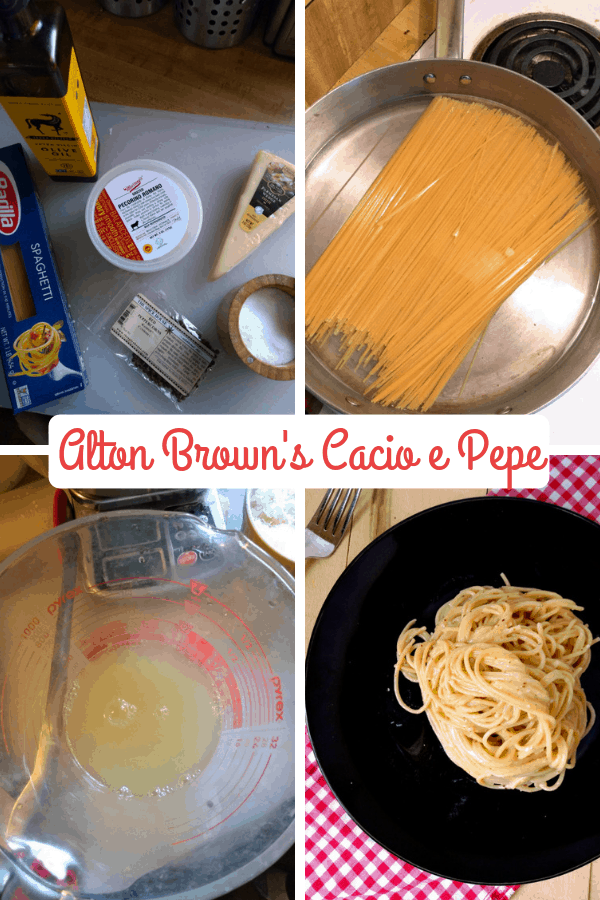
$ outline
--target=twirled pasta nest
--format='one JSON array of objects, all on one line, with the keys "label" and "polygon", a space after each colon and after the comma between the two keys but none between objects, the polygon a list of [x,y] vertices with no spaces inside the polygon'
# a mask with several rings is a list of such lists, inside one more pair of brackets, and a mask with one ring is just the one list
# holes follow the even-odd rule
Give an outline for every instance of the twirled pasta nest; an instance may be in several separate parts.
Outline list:
[{"label": "twirled pasta nest", "polygon": [[[515,789],[528,792],[555,790],[562,783],[566,770],[575,766],[577,746],[594,723],[595,713],[579,682],[591,659],[590,647],[598,640],[575,613],[583,608],[553,592],[508,586],[497,588],[476,586],[463,590],[437,612],[435,631],[430,635],[410,621],[398,639],[394,683],[397,700],[403,708],[413,713],[425,712],[448,757],[485,787],[496,789]],[[399,673],[420,686],[424,704],[418,709],[409,708],[400,695]]]}]

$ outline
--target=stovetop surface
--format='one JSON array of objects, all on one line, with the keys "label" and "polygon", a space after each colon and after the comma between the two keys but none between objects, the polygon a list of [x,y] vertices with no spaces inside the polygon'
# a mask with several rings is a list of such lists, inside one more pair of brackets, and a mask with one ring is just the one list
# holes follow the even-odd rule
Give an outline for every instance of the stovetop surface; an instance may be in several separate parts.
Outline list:
[{"label": "stovetop surface", "polygon": [[555,16],[567,18],[573,22],[578,22],[588,29],[594,30],[600,38],[600,5],[586,0],[504,0],[500,3],[495,0],[466,0],[464,26],[464,56],[472,57],[478,45],[492,32],[511,20],[526,16],[534,16],[540,19],[551,19]]},{"label": "stovetop surface", "polygon": [[600,38],[587,26],[553,18],[521,18],[505,21],[499,29],[488,34],[476,48],[473,55],[477,59],[512,70],[539,83],[549,89],[570,105],[594,128],[600,125]]},{"label": "stovetop surface", "polygon": [[[497,3],[489,0],[466,0],[464,19],[464,57],[476,59],[511,69],[533,79],[554,92],[576,109],[593,128],[600,128],[600,6],[593,5],[587,0],[545,0],[503,0],[500,11]],[[435,56],[435,32],[422,46],[412,59],[426,59]]]},{"label": "stovetop surface", "polygon": [[[513,23],[525,19],[551,20],[556,19],[580,26],[600,40],[600,3],[594,5],[588,0],[504,0],[500,3],[495,0],[466,0],[464,18],[464,50],[463,54],[465,58],[478,58],[477,51],[480,46],[489,43],[490,35],[499,33]],[[435,32],[422,46],[413,59],[434,57]]]}]

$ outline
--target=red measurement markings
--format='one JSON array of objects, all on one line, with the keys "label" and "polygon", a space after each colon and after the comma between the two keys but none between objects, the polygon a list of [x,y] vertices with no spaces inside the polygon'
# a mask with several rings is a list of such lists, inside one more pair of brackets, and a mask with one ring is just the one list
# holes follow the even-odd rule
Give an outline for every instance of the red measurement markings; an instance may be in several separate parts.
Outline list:
[{"label": "red measurement markings", "polygon": [[[176,623],[156,617],[152,619],[143,620],[135,631],[130,631],[130,627],[125,622],[117,620],[101,625],[79,642],[80,648],[89,661],[107,649],[112,649],[127,645],[137,644],[144,640],[166,643],[178,649],[177,640],[179,629]],[[164,632],[159,631],[163,628]]]},{"label": "red measurement markings", "polygon": [[[210,594],[206,594],[207,598],[215,602],[240,622],[246,631],[252,638],[270,672],[272,672],[272,668],[262,646],[248,625],[228,606]],[[188,588],[195,593],[197,597],[207,592],[207,585],[193,580],[187,583],[153,576],[153,580],[163,583],[177,585]],[[188,600],[184,602],[167,598],[159,598],[164,602],[170,602],[184,607],[190,614],[201,614],[200,604]],[[146,580],[146,576],[137,576],[133,578],[126,578],[112,579],[104,582],[100,582],[94,587],[101,587],[125,582],[130,583],[135,580]],[[218,623],[211,619],[232,641],[237,647],[237,643],[230,633]],[[158,599],[149,595],[149,599]]]},{"label": "red measurement markings", "polygon": [[217,599],[215,598],[217,603],[230,613],[236,620],[242,624],[247,633],[252,639],[255,645],[271,673],[272,673],[272,667],[259,641],[244,620],[236,614],[233,610]]},{"label": "red measurement markings", "polygon": [[128,627],[126,623],[121,621],[113,621],[97,628],[80,642],[80,649],[88,660],[92,660],[105,650],[130,639],[130,635]]},{"label": "red measurement markings", "polygon": [[[218,688],[225,684],[228,690],[233,716],[233,728],[242,728],[242,705],[240,692],[235,678],[227,662],[209,641],[192,631],[187,632],[185,639],[179,643],[176,638],[179,630],[176,624],[167,620],[154,618],[142,622],[137,631],[130,632],[126,623],[121,621],[115,621],[99,627],[80,643],[80,648],[88,660],[93,660],[106,650],[125,645],[136,645],[143,641],[152,641],[166,643],[175,649],[183,651],[188,658],[205,669],[212,677]],[[168,626],[170,634],[160,633],[160,627]]]},{"label": "red measurement markings", "polygon": [[23,635],[26,640],[32,634],[35,629],[40,623],[39,617],[33,617],[31,621],[28,624],[23,631]]},{"label": "red measurement markings", "polygon": [[[192,579],[187,583],[157,577],[152,580],[168,584],[189,588],[190,592],[216,603],[240,623],[244,628],[242,639],[247,649],[257,648],[269,671],[273,677],[273,670],[260,643],[248,625],[228,606],[207,592],[207,584]],[[202,611],[200,602],[196,602],[188,598],[182,601],[148,595],[139,599],[159,600],[182,606],[188,615],[201,615],[222,631],[239,652],[252,676],[253,683],[258,687],[255,669],[249,661],[246,654],[236,639],[221,623],[217,622]],[[118,584],[124,582],[130,583],[135,580],[145,581],[147,576],[137,576],[133,578],[120,578],[98,583],[96,587]],[[272,692],[263,671],[259,669],[266,695],[270,702],[272,698]],[[98,647],[97,653],[107,648],[108,644]],[[273,716],[273,712],[269,709],[268,714],[270,720]],[[245,674],[242,670],[241,676],[246,681]],[[253,648],[250,637],[254,643]]]},{"label": "red measurement markings", "polygon": [[[251,636],[270,671],[272,672],[272,668],[260,643],[245,621],[238,616],[231,608],[213,596],[208,595],[210,599],[219,605],[240,622],[249,635]],[[198,589],[201,588],[206,591],[206,586],[199,582],[190,581],[190,591],[198,596]],[[194,585],[194,589],[192,589],[192,585]]]},{"label": "red measurement markings", "polygon": [[226,661],[208,641],[192,631],[187,634],[187,642],[191,649],[193,658],[200,663],[219,680],[223,680],[228,687],[232,703],[233,717],[233,728],[239,728],[243,725],[241,696],[236,680]]},{"label": "red measurement markings", "polygon": [[[190,593],[195,596],[201,596],[219,605],[241,623],[245,629],[241,639],[241,643],[245,649],[253,651],[257,648],[267,665],[270,673],[270,682],[275,685],[276,694],[279,686],[279,698],[274,699],[274,709],[269,709],[267,715],[269,720],[275,716],[275,720],[282,720],[283,706],[283,700],[280,689],[281,685],[280,681],[274,674],[272,668],[260,643],[245,621],[238,616],[232,609],[212,595],[207,593],[207,584],[190,579]],[[201,614],[200,604],[188,599],[185,603],[186,614]],[[264,688],[270,704],[273,699],[269,685],[263,671],[259,669],[262,679]],[[233,643],[239,648],[239,644],[230,633],[223,629]],[[251,670],[252,668],[245,653],[241,651],[244,659]],[[232,662],[237,661],[229,648],[228,653]],[[253,682],[257,684],[256,674]]]},{"label": "red measurement markings", "polygon": [[[242,648],[251,651],[259,650],[265,660],[267,659],[259,642],[243,620],[228,607],[208,592],[207,584],[191,579],[190,584],[190,591],[192,595],[215,603],[223,608],[243,625],[245,630],[242,635],[241,641],[236,640],[231,632],[202,611],[201,601],[188,598],[184,601],[184,608],[187,615],[199,615],[207,618],[224,632],[241,656],[252,676],[248,691],[254,684],[260,695],[261,689],[256,678],[259,671],[262,681],[262,685],[270,707],[272,698],[270,688],[262,668],[257,671]],[[238,657],[232,647],[227,649],[228,656],[232,663],[239,662]],[[267,719],[277,718],[277,711],[267,708]],[[247,682],[246,672],[243,668],[239,674],[242,681]],[[272,669],[267,661],[271,674]],[[254,652],[254,656],[261,656]],[[258,708],[262,710],[260,702]]]},{"label": "red measurement markings", "polygon": [[23,639],[26,640],[33,639],[31,643],[35,643],[36,648],[39,650],[50,636],[50,632],[44,624],[40,622],[39,617],[34,616],[23,630]]},{"label": "red measurement markings", "polygon": [[[245,621],[238,616],[233,610],[215,597],[207,592],[207,585],[196,581],[190,580],[190,590],[193,596],[200,596],[205,595],[205,598],[216,603],[224,609],[235,618],[243,625],[245,630],[241,640],[244,647],[249,650],[254,649],[255,645],[258,648],[268,666],[271,667],[260,643]],[[200,612],[200,604],[194,601],[187,600],[185,603],[186,612],[196,614]]]},{"label": "red measurement markings", "polygon": [[[172,842],[172,847],[173,846],[194,840],[203,835],[208,833],[213,830],[233,816],[248,800],[257,788],[263,778],[272,757],[272,753],[268,758],[264,768],[255,784],[246,796],[236,808],[227,816],[214,825],[204,831],[197,834],[189,838],[186,838],[178,841]],[[245,775],[252,761],[252,756],[242,776]]]},{"label": "red measurement markings", "polygon": [[207,591],[207,585],[200,582],[194,580],[190,580],[190,592],[195,596],[200,596]]},{"label": "red measurement markings", "polygon": [[[220,694],[224,683],[228,687],[231,704],[231,709],[234,715],[234,719],[231,727],[241,727],[241,703],[238,685],[234,674],[224,659],[224,666],[211,670],[211,674]],[[199,663],[196,648],[195,633],[191,624],[184,620],[180,620],[177,624],[178,629],[186,636],[185,642],[181,642],[176,646],[192,661]],[[226,651],[232,662],[238,661],[238,656],[230,646]],[[240,670],[239,677],[243,683],[247,683],[245,670]],[[232,691],[231,683],[235,683],[235,695]]]},{"label": "red measurement markings", "polygon": [[[276,721],[283,720],[283,698],[281,694],[281,683],[279,678],[275,677],[270,663],[260,643],[245,621],[238,616],[231,608],[210,594],[206,593],[206,597],[219,605],[241,623],[245,630],[241,640],[246,649],[253,650],[255,646],[261,655],[269,670],[271,683],[275,685],[276,696],[273,711],[268,710],[268,719],[272,718],[274,712]],[[190,590],[193,595],[200,596],[207,592],[207,585],[190,579]],[[186,613],[191,614],[199,612],[199,604],[188,600],[185,605]],[[261,670],[264,687],[270,702],[272,698],[267,680]],[[230,634],[226,632],[232,641],[237,644]],[[243,658],[248,662],[245,653]],[[252,641],[248,640],[250,635]]]},{"label": "red measurement markings", "polygon": [[262,737],[258,735],[253,738],[248,737],[244,738],[237,738],[233,748],[238,749],[244,746],[253,750],[269,748],[276,751],[280,735],[271,735],[271,737]]}]

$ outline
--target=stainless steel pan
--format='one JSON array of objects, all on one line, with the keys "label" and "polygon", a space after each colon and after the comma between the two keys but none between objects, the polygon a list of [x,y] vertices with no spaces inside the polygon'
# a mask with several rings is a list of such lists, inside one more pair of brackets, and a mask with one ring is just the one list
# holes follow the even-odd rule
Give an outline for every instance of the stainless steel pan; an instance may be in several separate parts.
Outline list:
[{"label": "stainless steel pan", "polygon": [[[464,0],[439,0],[435,59],[402,63],[379,69],[357,78],[331,92],[310,108],[306,115],[306,261],[308,272],[435,94],[443,94],[481,101],[504,108],[533,123],[541,133],[558,142],[585,180],[593,203],[600,210],[600,138],[581,116],[549,90],[519,74],[485,63],[462,59]],[[600,352],[600,305],[598,298],[600,267],[600,225],[595,224],[548,261],[504,303],[489,326],[465,382],[474,349],[445,388],[429,413],[530,413],[542,408],[568,389],[584,374]],[[336,411],[346,413],[406,413],[371,403],[362,396],[360,374],[350,369],[335,371],[338,347],[332,341],[318,349],[307,344],[306,381],[308,389]]]}]

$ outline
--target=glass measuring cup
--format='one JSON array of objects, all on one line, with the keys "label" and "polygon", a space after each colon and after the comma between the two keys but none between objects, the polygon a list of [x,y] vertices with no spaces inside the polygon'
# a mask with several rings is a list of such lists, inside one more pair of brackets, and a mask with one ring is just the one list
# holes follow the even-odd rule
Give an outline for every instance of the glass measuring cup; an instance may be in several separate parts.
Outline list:
[{"label": "glass measuring cup", "polygon": [[[72,893],[83,896],[109,894],[113,897],[216,896],[252,878],[281,855],[293,840],[293,581],[285,570],[240,534],[211,529],[192,516],[177,513],[118,512],[92,516],[57,528],[18,551],[0,568],[0,783],[1,849],[26,896]],[[126,767],[113,757],[110,766],[100,766],[88,734],[100,735],[100,748],[120,741],[140,717],[153,726],[142,732]],[[152,755],[152,741],[158,736],[167,749],[161,758]],[[135,697],[118,687],[136,681]],[[94,693],[99,683],[109,686],[102,694]]]}]

